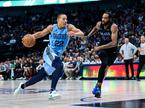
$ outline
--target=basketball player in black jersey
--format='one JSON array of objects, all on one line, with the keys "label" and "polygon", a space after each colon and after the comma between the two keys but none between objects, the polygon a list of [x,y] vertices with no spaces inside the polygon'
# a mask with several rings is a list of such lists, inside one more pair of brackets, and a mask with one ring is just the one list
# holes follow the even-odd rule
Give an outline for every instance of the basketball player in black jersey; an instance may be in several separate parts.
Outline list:
[{"label": "basketball player in black jersey", "polygon": [[101,66],[99,70],[98,79],[98,81],[95,87],[92,92],[95,97],[100,98],[101,96],[101,87],[107,71],[110,65],[111,66],[113,64],[117,56],[117,49],[118,33],[118,26],[114,23],[111,21],[111,14],[107,12],[105,13],[104,13],[102,17],[102,21],[97,22],[96,26],[94,27],[88,35],[87,37],[89,37],[93,35],[97,34],[97,36],[100,36],[100,44],[93,49],[96,51],[100,58],[102,62]]}]

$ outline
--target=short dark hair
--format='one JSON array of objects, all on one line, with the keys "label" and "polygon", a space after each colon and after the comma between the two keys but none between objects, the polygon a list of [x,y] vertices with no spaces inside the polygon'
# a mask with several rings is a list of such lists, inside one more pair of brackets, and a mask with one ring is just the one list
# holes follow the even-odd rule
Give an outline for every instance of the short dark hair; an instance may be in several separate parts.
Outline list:
[{"label": "short dark hair", "polygon": [[57,19],[58,19],[63,15],[67,15],[62,13],[57,15]]},{"label": "short dark hair", "polygon": [[104,14],[108,14],[108,15],[111,20],[112,16],[112,13],[107,11],[105,12],[104,13]]}]

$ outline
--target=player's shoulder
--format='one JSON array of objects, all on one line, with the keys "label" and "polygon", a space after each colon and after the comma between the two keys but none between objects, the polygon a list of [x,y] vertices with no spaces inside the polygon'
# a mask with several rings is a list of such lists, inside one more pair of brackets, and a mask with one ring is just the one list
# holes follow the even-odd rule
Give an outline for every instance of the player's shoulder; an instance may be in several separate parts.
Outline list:
[{"label": "player's shoulder", "polygon": [[96,26],[100,27],[101,25],[101,21],[98,21],[96,24]]},{"label": "player's shoulder", "polygon": [[74,25],[69,23],[70,24],[67,24],[66,28],[67,27],[69,31],[74,27]]},{"label": "player's shoulder", "polygon": [[52,24],[51,24],[46,27],[50,30],[52,30],[54,25]]},{"label": "player's shoulder", "polygon": [[47,30],[51,32],[53,31],[53,29],[58,25],[56,24],[51,24],[47,26]]},{"label": "player's shoulder", "polygon": [[52,27],[56,24],[50,24],[46,27],[54,28]]}]

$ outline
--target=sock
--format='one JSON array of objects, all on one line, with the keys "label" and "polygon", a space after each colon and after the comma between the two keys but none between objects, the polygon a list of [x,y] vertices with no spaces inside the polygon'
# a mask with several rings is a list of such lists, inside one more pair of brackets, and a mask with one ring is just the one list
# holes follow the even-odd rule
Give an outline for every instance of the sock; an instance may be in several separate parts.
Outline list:
[{"label": "sock", "polygon": [[50,93],[53,93],[51,92],[55,90],[53,89],[52,87],[50,90]]},{"label": "sock", "polygon": [[99,82],[95,85],[98,86],[101,90],[102,83],[99,83]]},{"label": "sock", "polygon": [[25,88],[25,84],[22,84],[21,87],[23,90]]}]

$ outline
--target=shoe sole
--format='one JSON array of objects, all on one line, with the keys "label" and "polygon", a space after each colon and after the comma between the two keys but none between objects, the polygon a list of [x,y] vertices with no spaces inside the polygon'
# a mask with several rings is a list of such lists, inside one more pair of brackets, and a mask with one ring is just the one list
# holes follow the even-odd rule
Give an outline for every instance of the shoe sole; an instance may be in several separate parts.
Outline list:
[{"label": "shoe sole", "polygon": [[48,98],[48,100],[52,101],[58,99],[60,99],[60,97],[50,97],[52,98]]},{"label": "shoe sole", "polygon": [[92,92],[93,95],[97,98],[101,98],[101,93],[96,93]]},{"label": "shoe sole", "polygon": [[98,94],[95,94],[96,99],[97,98],[101,98],[101,94],[100,93],[96,93]]},{"label": "shoe sole", "polygon": [[58,98],[60,98],[60,96],[56,96],[52,97],[51,96],[47,98],[50,100],[54,100]]}]

